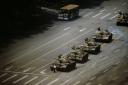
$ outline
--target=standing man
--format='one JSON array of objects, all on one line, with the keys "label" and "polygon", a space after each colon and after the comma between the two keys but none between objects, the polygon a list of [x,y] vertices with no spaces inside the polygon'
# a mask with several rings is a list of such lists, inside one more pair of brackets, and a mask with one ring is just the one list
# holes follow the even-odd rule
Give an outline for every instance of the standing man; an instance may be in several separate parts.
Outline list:
[{"label": "standing man", "polygon": [[57,72],[55,63],[53,66],[53,71],[54,73]]}]

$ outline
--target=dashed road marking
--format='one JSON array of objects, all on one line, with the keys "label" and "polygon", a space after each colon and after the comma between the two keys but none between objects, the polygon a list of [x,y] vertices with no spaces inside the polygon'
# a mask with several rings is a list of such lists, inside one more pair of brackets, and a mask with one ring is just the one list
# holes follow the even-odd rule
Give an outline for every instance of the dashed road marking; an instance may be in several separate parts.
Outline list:
[{"label": "dashed road marking", "polygon": [[104,9],[99,12],[103,12],[107,9]]},{"label": "dashed road marking", "polygon": [[10,66],[6,68],[5,69],[5,70],[9,70],[14,66]]},{"label": "dashed road marking", "polygon": [[117,13],[121,11],[122,10],[118,10],[113,13]]},{"label": "dashed road marking", "polygon": [[39,85],[43,82],[49,78],[47,77],[42,80],[36,83],[35,85]]},{"label": "dashed road marking", "polygon": [[9,73],[3,73],[5,74],[1,74],[0,77],[0,78],[5,76]]},{"label": "dashed road marking", "polygon": [[72,27],[68,27],[63,30],[68,30]]},{"label": "dashed road marking", "polygon": [[81,81],[77,81],[77,82],[72,85],[78,85],[80,82]]},{"label": "dashed road marking", "polygon": [[91,67],[92,68],[94,68],[96,64],[96,62],[94,62]]},{"label": "dashed road marking", "polygon": [[109,19],[113,20],[112,19],[117,17],[119,15],[117,14],[115,15]]},{"label": "dashed road marking", "polygon": [[117,8],[116,7],[112,10],[116,10]]},{"label": "dashed road marking", "polygon": [[101,85],[103,84],[99,84],[97,85]]},{"label": "dashed road marking", "polygon": [[97,14],[93,16],[91,17],[94,18],[102,14],[101,12]]},{"label": "dashed road marking", "polygon": [[39,68],[34,71],[35,72],[43,68],[44,68],[49,65],[53,63],[55,61],[51,62]]},{"label": "dashed road marking", "polygon": [[85,28],[84,28],[79,31],[81,32],[85,30],[87,29]]},{"label": "dashed road marking", "polygon": [[120,49],[116,49],[115,51],[114,49],[114,53],[116,53],[120,51]]},{"label": "dashed road marking", "polygon": [[22,77],[17,80],[12,82],[14,84],[15,84],[19,82],[28,77],[28,75],[26,75]]},{"label": "dashed road marking", "polygon": [[[65,43],[54,49],[50,51],[40,57],[36,58],[36,59],[31,61],[30,63],[29,61],[29,64],[37,60],[41,58],[42,58],[42,56],[45,56],[52,52],[53,52],[58,49],[66,45],[75,40],[80,38],[82,36],[92,31],[93,30],[95,29],[89,29],[91,30],[87,31],[84,33],[76,37]],[[46,66],[50,64],[51,64],[51,62],[45,65]],[[24,67],[25,65],[23,66],[21,67]],[[42,67],[41,66],[41,68],[42,68]],[[28,65],[27,63],[26,66],[27,64]]]},{"label": "dashed road marking", "polygon": [[44,71],[48,70],[46,69],[45,69],[39,73],[44,74],[46,74]]},{"label": "dashed road marking", "polygon": [[101,19],[103,19],[109,16],[110,15],[112,14],[110,13],[109,13],[105,15],[100,18]]},{"label": "dashed road marking", "polygon": [[28,68],[23,71],[23,72],[27,72],[33,68]]},{"label": "dashed road marking", "polygon": [[[2,72],[10,73],[21,74],[28,75],[32,75],[39,76],[43,74],[41,74],[29,73],[20,72],[12,71],[4,71],[0,70]],[[47,75],[42,75],[45,76],[49,76]]]},{"label": "dashed road marking", "polygon": [[46,85],[51,85],[59,80],[59,78],[56,79]]},{"label": "dashed road marking", "polygon": [[85,15],[82,17],[86,17],[92,14],[94,12],[90,12]]},{"label": "dashed road marking", "polygon": [[28,84],[39,77],[40,76],[36,76],[34,77],[28,81],[23,84],[26,85]]},{"label": "dashed road marking", "polygon": [[14,75],[2,81],[2,83],[4,83],[8,81],[17,76],[17,74]]},{"label": "dashed road marking", "polygon": [[[32,49],[32,50],[27,52],[22,55],[17,57],[17,58],[12,59],[8,64],[20,58],[33,52],[41,48],[42,47],[47,45],[51,43],[60,38],[61,38],[66,35],[70,33],[67,32],[62,35],[58,37],[56,37],[56,38],[45,43],[34,49]],[[24,67],[24,66],[23,65],[23,67]]]},{"label": "dashed road marking", "polygon": [[125,1],[122,5],[123,5],[123,6],[127,4]]},{"label": "dashed road marking", "polygon": [[95,79],[97,77],[95,76],[90,79],[91,81]]},{"label": "dashed road marking", "polygon": [[66,85],[66,83],[70,81],[72,78],[71,78],[67,80],[61,84],[59,85]]},{"label": "dashed road marking", "polygon": [[87,83],[85,84],[87,85],[91,85],[91,83],[89,82]]}]

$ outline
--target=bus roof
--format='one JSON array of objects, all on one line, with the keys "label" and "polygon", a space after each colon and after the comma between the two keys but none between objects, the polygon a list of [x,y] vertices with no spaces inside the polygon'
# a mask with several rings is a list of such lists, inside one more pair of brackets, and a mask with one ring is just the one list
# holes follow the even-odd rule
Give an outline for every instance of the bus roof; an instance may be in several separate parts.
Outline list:
[{"label": "bus roof", "polygon": [[61,8],[61,9],[68,10],[69,10],[79,7],[79,5],[72,4],[68,4],[70,5],[67,5]]}]

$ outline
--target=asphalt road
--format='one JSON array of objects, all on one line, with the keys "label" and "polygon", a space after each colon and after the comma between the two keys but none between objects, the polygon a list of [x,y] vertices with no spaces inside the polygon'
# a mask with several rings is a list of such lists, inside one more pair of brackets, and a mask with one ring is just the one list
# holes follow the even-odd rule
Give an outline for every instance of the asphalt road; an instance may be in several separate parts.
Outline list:
[{"label": "asphalt road", "polygon": [[[116,21],[117,11],[121,10],[122,11],[127,12],[128,10],[128,1],[126,0],[109,0],[111,1],[106,1],[99,6],[95,8],[89,9],[81,9],[80,12],[80,18],[73,21],[61,21],[55,22],[54,26],[50,28],[47,32],[38,34],[25,39],[19,40],[15,40],[15,43],[11,45],[11,46],[4,50],[4,53],[0,55],[0,56],[4,57],[0,59],[0,84],[3,85],[83,85],[81,84],[89,85],[88,83],[86,84],[86,82],[98,73],[103,71],[104,72],[108,69],[113,65],[119,63],[121,59],[128,56],[128,27],[118,26],[116,26]],[[64,54],[68,53],[73,45],[77,46],[82,43],[86,37],[91,37],[99,26],[100,26],[104,29],[108,29],[110,31],[114,34],[114,41],[108,44],[102,44],[102,50],[99,54],[95,55],[89,55],[89,61],[83,64],[77,64],[77,69],[67,73],[63,72],[60,72],[54,73],[50,71],[49,66],[59,54]]]}]

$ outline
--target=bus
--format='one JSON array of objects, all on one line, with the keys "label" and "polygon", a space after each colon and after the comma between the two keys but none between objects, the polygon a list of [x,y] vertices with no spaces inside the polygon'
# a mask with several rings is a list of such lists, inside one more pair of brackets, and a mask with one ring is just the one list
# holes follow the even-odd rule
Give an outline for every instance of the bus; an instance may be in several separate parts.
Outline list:
[{"label": "bus", "polygon": [[67,5],[59,9],[58,14],[58,19],[61,20],[66,20],[67,21],[78,17],[79,15],[79,5],[74,4],[71,4]]}]

